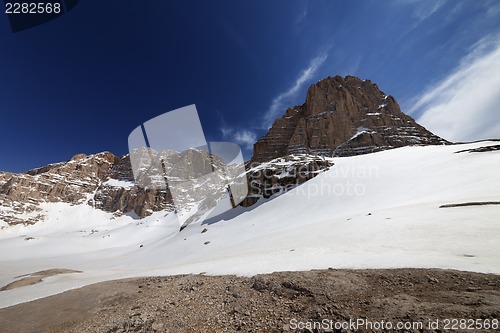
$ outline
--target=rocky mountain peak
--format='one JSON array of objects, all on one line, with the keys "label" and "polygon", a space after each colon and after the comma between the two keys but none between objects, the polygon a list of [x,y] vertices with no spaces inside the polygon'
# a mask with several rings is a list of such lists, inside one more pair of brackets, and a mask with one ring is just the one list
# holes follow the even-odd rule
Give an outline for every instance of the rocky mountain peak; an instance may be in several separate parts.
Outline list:
[{"label": "rocky mountain peak", "polygon": [[253,161],[268,161],[275,158],[292,154],[306,153],[327,156],[347,156],[367,153],[410,145],[424,145],[447,144],[447,141],[433,134],[415,122],[415,120],[402,112],[395,98],[386,94],[379,89],[377,85],[368,80],[362,80],[353,76],[337,76],[324,79],[310,86],[307,93],[305,103],[288,109],[282,118],[276,120],[268,133],[254,145]]},{"label": "rocky mountain peak", "polygon": [[[395,99],[379,90],[377,84],[351,76],[343,77],[337,76],[324,79],[309,87],[304,105],[289,108],[282,117],[276,120],[268,133],[255,144],[253,160],[247,163],[248,195],[242,205],[249,206],[260,200],[275,197],[314,177],[333,165],[333,160],[324,157],[356,155],[408,145],[445,144],[449,142],[434,135],[418,124],[410,117],[402,113]],[[18,224],[32,224],[45,219],[45,204],[59,202],[74,205],[87,205],[117,215],[129,213],[139,217],[145,217],[157,211],[169,211],[174,209],[172,193],[170,188],[141,186],[135,183],[129,154],[118,157],[108,151],[92,155],[77,154],[68,161],[52,164],[17,174],[0,172],[0,228]],[[167,151],[160,152],[167,163],[170,180],[192,180],[223,168],[223,162],[205,151],[192,148],[183,152]],[[193,187],[193,191],[202,192],[208,197],[214,187]],[[181,189],[186,197],[194,197],[189,189]],[[148,160],[153,152],[144,150],[144,159]],[[163,170],[158,170],[153,176],[161,174]],[[142,157],[133,163],[142,163]]]}]

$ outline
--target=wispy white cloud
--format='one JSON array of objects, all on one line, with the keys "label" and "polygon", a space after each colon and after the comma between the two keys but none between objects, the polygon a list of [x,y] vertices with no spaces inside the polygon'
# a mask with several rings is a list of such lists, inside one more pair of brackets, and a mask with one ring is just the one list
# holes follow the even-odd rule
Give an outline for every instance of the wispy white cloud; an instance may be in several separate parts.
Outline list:
[{"label": "wispy white cloud", "polygon": [[220,128],[220,129],[222,133],[222,135],[224,139],[228,139],[234,131],[234,130],[229,128],[224,125],[225,126]]},{"label": "wispy white cloud", "polygon": [[257,141],[257,135],[255,132],[245,129],[235,129],[226,127],[222,127],[221,130],[224,139],[228,140],[232,142],[236,143],[245,149],[250,150],[253,148],[253,144]]},{"label": "wispy white cloud", "polygon": [[408,6],[412,6],[413,10],[413,16],[420,21],[422,21],[432,16],[436,12],[445,4],[446,0],[397,0],[394,2],[398,5]]},{"label": "wispy white cloud", "polygon": [[447,2],[444,0],[395,0],[394,4],[401,6],[408,6],[411,8],[413,21],[409,24],[409,28],[405,31],[404,30],[400,39],[404,37],[419,27],[422,23],[428,19],[440,9]]},{"label": "wispy white cloud", "polygon": [[418,6],[415,6],[414,16],[419,20],[419,23],[425,20],[431,16],[435,13],[445,4],[445,0],[433,0],[421,1],[423,0],[417,1],[414,0],[410,2],[412,2]]},{"label": "wispy white cloud", "polygon": [[235,132],[233,137],[234,137],[235,142],[241,145],[242,145],[248,149],[252,148],[254,143],[257,141],[257,137],[256,133],[253,132],[248,130],[240,130]]},{"label": "wispy white cloud", "polygon": [[500,100],[500,35],[485,37],[472,47],[468,55],[463,58],[457,68],[440,81],[426,89],[421,95],[416,98],[413,106],[409,111],[410,115],[418,116],[418,122],[436,134],[452,141],[468,141],[491,138],[500,138],[500,114],[499,110]]},{"label": "wispy white cloud", "polygon": [[285,103],[289,102],[301,89],[316,73],[320,66],[324,63],[327,58],[326,53],[322,53],[313,59],[312,59],[308,67],[301,72],[291,87],[274,98],[270,106],[264,116],[263,124],[263,128],[268,129],[272,124],[275,119],[282,114]]}]

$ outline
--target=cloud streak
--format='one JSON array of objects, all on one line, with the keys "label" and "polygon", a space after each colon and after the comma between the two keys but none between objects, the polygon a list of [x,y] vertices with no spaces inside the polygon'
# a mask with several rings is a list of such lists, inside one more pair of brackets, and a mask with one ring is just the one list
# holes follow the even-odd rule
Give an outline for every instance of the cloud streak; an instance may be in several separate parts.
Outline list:
[{"label": "cloud streak", "polygon": [[257,136],[254,132],[247,130],[239,130],[234,133],[233,137],[236,143],[237,143],[244,146],[244,147],[248,149],[252,149],[253,145],[257,140]]},{"label": "cloud streak", "polygon": [[412,10],[412,17],[414,21],[407,30],[403,32],[399,39],[402,39],[415,30],[424,22],[428,19],[440,9],[447,2],[444,0],[396,0],[394,3],[399,6],[409,6]]},{"label": "cloud streak", "polygon": [[232,142],[236,143],[246,150],[253,150],[253,145],[257,140],[257,135],[255,132],[245,129],[235,129],[224,126],[220,129],[222,133],[224,139],[228,140]]},{"label": "cloud streak", "polygon": [[445,3],[445,1],[443,0],[432,0],[425,2],[416,8],[414,15],[420,21],[417,23],[420,23],[428,18],[438,11]]},{"label": "cloud streak", "polygon": [[440,81],[429,87],[419,96],[415,99],[415,103],[409,111],[411,115],[418,116],[417,121],[436,134],[452,141],[471,141],[492,138],[500,138],[500,113],[498,109],[500,104],[500,35],[485,37],[474,45],[468,55],[463,58],[457,68]]},{"label": "cloud streak", "polygon": [[327,58],[326,53],[322,53],[313,59],[312,59],[308,67],[301,72],[291,87],[274,98],[270,106],[264,116],[262,127],[264,129],[270,128],[275,119],[282,114],[285,103],[290,101],[301,89],[316,73],[320,66],[324,63]]},{"label": "cloud streak", "polygon": [[418,21],[417,25],[431,16],[435,13],[445,4],[446,0],[397,0],[396,3],[400,5],[408,6],[408,5],[413,7],[413,15]]}]

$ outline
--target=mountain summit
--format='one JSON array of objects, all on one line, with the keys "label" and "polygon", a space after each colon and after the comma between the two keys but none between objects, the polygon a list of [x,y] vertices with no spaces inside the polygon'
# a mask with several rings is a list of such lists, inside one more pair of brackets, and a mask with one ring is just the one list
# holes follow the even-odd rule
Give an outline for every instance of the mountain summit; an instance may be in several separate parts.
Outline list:
[{"label": "mountain summit", "polygon": [[[356,155],[410,145],[440,145],[449,143],[428,131],[402,112],[394,98],[381,92],[375,83],[350,76],[344,77],[337,76],[324,79],[309,87],[305,104],[288,109],[283,117],[276,120],[268,133],[255,144],[253,160],[247,163],[248,195],[242,205],[251,206],[261,199],[279,195],[313,178],[333,165],[333,160],[311,155],[335,156]],[[46,203],[63,203],[89,206],[111,214],[115,217],[127,214],[141,219],[156,212],[174,210],[172,195],[169,189],[144,188],[135,184],[129,155],[118,157],[108,152],[91,155],[76,154],[70,161],[53,164],[20,174],[0,173],[0,221],[8,226],[33,224],[51,217]],[[191,150],[179,155],[180,164],[187,165],[192,160],[198,160],[198,165],[203,166],[201,152]]]},{"label": "mountain summit", "polygon": [[394,97],[387,95],[379,89],[377,85],[368,80],[362,80],[353,76],[336,76],[326,78],[310,86],[304,104],[290,108],[286,112],[281,118],[276,120],[266,135],[259,140],[254,146],[253,160],[258,162],[267,161],[275,158],[292,154],[303,153],[331,156],[351,156],[411,145],[434,145],[449,144],[449,142],[435,135],[420,125],[412,118],[402,112]]}]

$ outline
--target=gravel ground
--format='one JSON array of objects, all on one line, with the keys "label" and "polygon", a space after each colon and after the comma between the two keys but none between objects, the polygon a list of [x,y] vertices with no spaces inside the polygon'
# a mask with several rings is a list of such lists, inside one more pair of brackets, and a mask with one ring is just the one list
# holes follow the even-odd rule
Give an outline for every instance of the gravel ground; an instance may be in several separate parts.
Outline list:
[{"label": "gravel ground", "polygon": [[[350,270],[328,269],[303,272],[282,272],[251,277],[191,275],[141,278],[104,282],[0,310],[1,332],[73,332],[77,333],[90,332],[333,332],[498,332],[500,315],[500,276],[438,269]],[[407,325],[407,330],[397,329],[397,325]]]}]

